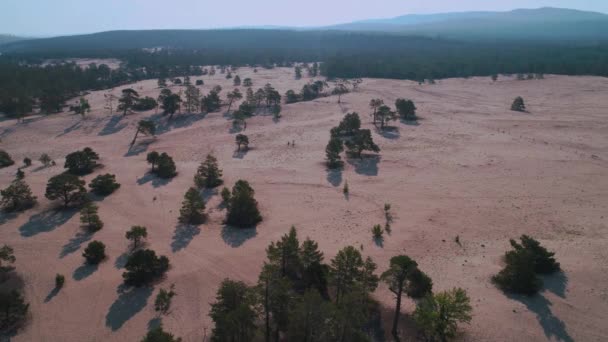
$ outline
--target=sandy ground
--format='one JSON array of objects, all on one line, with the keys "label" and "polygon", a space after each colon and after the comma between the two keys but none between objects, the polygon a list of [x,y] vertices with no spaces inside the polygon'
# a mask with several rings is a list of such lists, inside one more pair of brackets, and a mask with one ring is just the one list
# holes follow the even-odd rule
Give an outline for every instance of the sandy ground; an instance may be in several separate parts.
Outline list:
[{"label": "sandy ground", "polygon": [[[387,268],[389,258],[402,252],[412,256],[433,279],[435,291],[459,286],[469,291],[474,308],[474,321],[462,327],[461,341],[608,341],[608,221],[608,78],[548,76],[545,80],[517,81],[503,78],[494,84],[487,78],[441,80],[435,85],[420,85],[405,81],[366,79],[358,92],[345,95],[341,107],[335,97],[283,106],[283,117],[276,123],[270,115],[249,119],[246,132],[253,148],[246,154],[236,155],[231,122],[223,113],[179,115],[171,122],[159,117],[160,131],[156,139],[141,139],[131,152],[128,148],[138,120],[155,115],[154,111],[126,116],[110,116],[104,109],[103,91],[87,95],[94,111],[86,118],[66,113],[17,123],[11,120],[0,122],[1,148],[10,152],[16,161],[49,153],[59,166],[43,169],[37,161],[26,170],[26,179],[40,199],[38,207],[15,216],[1,218],[0,241],[13,246],[33,317],[13,341],[136,341],[154,321],[153,301],[159,288],[175,283],[177,294],[171,314],[162,320],[166,329],[188,341],[202,341],[213,325],[207,315],[220,281],[227,277],[253,283],[257,278],[267,245],[295,225],[302,238],[309,236],[318,242],[328,261],[342,246],[355,245],[378,263],[380,272]],[[265,220],[254,230],[234,230],[223,226],[219,195],[207,193],[210,222],[190,230],[176,225],[180,204],[199,162],[210,152],[216,153],[229,186],[242,177],[252,183]],[[48,178],[61,172],[65,154],[89,145],[99,153],[104,167],[85,177],[87,181],[100,173],[113,172],[122,186],[118,192],[98,202],[105,227],[91,238],[80,231],[78,213],[55,213],[43,193]],[[368,102],[377,97],[392,105],[397,97],[414,98],[422,119],[417,127],[394,121],[394,131],[373,134],[382,154],[348,162],[343,172],[327,172],[322,162],[330,131],[347,111],[359,111],[366,128],[371,128]],[[555,252],[566,273],[545,280],[547,289],[532,299],[505,296],[490,283],[490,277],[501,269],[501,255],[510,247],[507,239],[529,233]],[[122,269],[128,248],[124,233],[132,225],[148,226],[150,248],[170,257],[172,267],[165,280],[151,288],[121,293]],[[289,89],[298,90],[311,79],[293,80],[293,69],[260,70],[240,69],[235,74],[253,79],[255,89],[270,81],[282,94]],[[175,158],[179,175],[167,183],[147,176],[146,152],[153,150],[168,153]],[[110,259],[94,269],[83,266],[82,250],[91,239],[105,242]],[[372,242],[371,226],[384,223],[383,204],[392,203],[395,220],[381,247]],[[383,283],[374,294],[386,307],[384,318],[390,321],[394,301]],[[205,80],[204,93],[217,84],[230,91],[232,82],[218,75],[191,78]],[[132,85],[143,95],[158,95],[155,79]],[[408,337],[414,303],[404,300],[403,335]],[[508,110],[514,97],[523,95],[531,113],[518,113]],[[13,178],[17,165],[0,170],[0,186],[5,187]],[[55,273],[66,274],[66,286],[58,293],[53,292]],[[351,193],[346,199],[341,188],[347,180]],[[453,241],[459,234],[462,247]],[[294,139],[297,147],[286,147]]]}]

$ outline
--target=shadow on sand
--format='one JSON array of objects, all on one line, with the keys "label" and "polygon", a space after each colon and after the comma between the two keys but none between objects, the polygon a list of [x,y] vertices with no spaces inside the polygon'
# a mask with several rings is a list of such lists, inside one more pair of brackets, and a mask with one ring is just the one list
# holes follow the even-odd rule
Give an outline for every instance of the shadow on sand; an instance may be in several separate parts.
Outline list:
[{"label": "shadow on sand", "polygon": [[398,127],[392,126],[385,126],[384,129],[378,129],[377,132],[378,134],[387,139],[391,139],[392,140],[400,138],[400,131]]},{"label": "shadow on sand", "polygon": [[340,168],[329,169],[328,167],[326,170],[327,176],[326,178],[329,183],[333,186],[335,187],[339,186],[342,182],[342,174],[343,170],[341,166]]},{"label": "shadow on sand", "polygon": [[222,238],[226,244],[234,248],[239,247],[244,244],[247,240],[251,239],[257,235],[257,227],[247,228],[238,228],[225,225],[223,226],[221,234]]},{"label": "shadow on sand", "polygon": [[139,142],[134,145],[129,147],[128,151],[125,153],[124,157],[127,157],[136,156],[142,153],[146,152],[149,146],[150,145],[155,142],[155,139],[147,139],[140,142]]},{"label": "shadow on sand", "polygon": [[93,274],[97,270],[99,265],[97,264],[92,265],[86,263],[75,269],[72,276],[74,280],[79,281],[84,279],[88,277]]},{"label": "shadow on sand", "polygon": [[79,250],[82,244],[88,241],[92,238],[93,234],[83,231],[79,231],[76,235],[69,240],[62,248],[59,257],[62,258]]},{"label": "shadow on sand", "polygon": [[31,237],[44,232],[50,232],[69,221],[79,210],[71,208],[64,210],[59,210],[51,209],[31,216],[29,220],[19,228],[22,237]]},{"label": "shadow on sand", "polygon": [[553,314],[550,308],[552,304],[543,295],[539,294],[532,296],[526,296],[510,294],[507,297],[518,301],[525,305],[527,309],[535,314],[538,321],[542,328],[547,340],[554,340],[568,342],[574,342],[573,338],[568,333],[564,322]]},{"label": "shadow on sand", "polygon": [[115,268],[119,269],[124,268],[130,255],[130,253],[129,252],[125,252],[116,258],[116,259],[114,263]]},{"label": "shadow on sand", "polygon": [[137,184],[139,185],[143,185],[149,182],[151,182],[152,186],[156,188],[162,186],[166,185],[172,181],[174,177],[172,178],[162,178],[157,176],[150,172],[148,172],[142,177],[137,179]]},{"label": "shadow on sand", "polygon": [[549,291],[562,298],[565,298],[568,283],[568,279],[566,275],[563,271],[559,272],[548,276],[544,276],[543,279],[544,288]]},{"label": "shadow on sand", "polygon": [[233,156],[233,158],[239,159],[243,159],[251,149],[252,148],[241,148],[241,150],[239,151],[234,151]]},{"label": "shadow on sand", "polygon": [[371,176],[377,176],[379,171],[378,166],[381,160],[381,155],[363,155],[361,159],[351,158],[348,159],[348,163],[354,166],[356,174]]},{"label": "shadow on sand", "polygon": [[126,123],[121,124],[121,120],[122,121],[124,117],[121,113],[121,115],[114,115],[107,123],[101,131],[100,131],[98,135],[100,136],[104,136],[109,135],[120,132],[123,129],[129,125]]},{"label": "shadow on sand", "polygon": [[175,229],[171,244],[172,252],[174,253],[179,251],[187,247],[194,238],[196,236],[200,234],[201,230],[199,226],[193,225],[182,224],[178,224]]},{"label": "shadow on sand", "polygon": [[119,329],[128,321],[138,313],[145,308],[148,300],[152,294],[153,288],[149,286],[137,288],[133,287],[125,287],[124,285],[120,285],[117,290],[119,296],[110,307],[106,317],[106,326],[111,328],[113,332]]},{"label": "shadow on sand", "polygon": [[153,115],[148,118],[156,123],[156,134],[159,135],[169,132],[174,129],[183,128],[190,126],[195,123],[205,118],[206,114],[197,113],[187,114],[176,114],[170,119],[166,116],[161,113]]}]

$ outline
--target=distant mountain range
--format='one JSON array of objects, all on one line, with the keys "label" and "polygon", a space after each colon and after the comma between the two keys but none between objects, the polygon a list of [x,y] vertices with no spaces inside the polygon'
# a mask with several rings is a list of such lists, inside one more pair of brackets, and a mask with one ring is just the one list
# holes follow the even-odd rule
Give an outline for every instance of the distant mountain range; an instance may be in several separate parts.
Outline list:
[{"label": "distant mountain range", "polygon": [[608,42],[608,15],[600,13],[556,8],[541,8],[537,9],[520,9],[507,12],[471,12],[418,15],[407,15],[386,19],[375,19],[322,27],[299,28],[263,26],[256,27],[207,30],[161,30],[111,31],[92,34],[25,40],[12,36],[0,36],[0,52],[9,53],[31,52],[101,50],[118,50],[159,47],[223,49],[227,47],[236,48],[275,46],[279,41],[286,48],[297,42],[299,45],[290,48],[309,49],[321,46],[320,40],[339,33],[354,32],[388,36],[419,36],[452,40],[494,42],[506,41],[521,42],[561,42],[586,44],[601,42]]},{"label": "distant mountain range", "polygon": [[4,34],[0,34],[0,45],[3,44],[18,41],[26,39],[26,38],[16,36],[12,35]]},{"label": "distant mountain range", "polygon": [[507,12],[467,12],[420,15],[414,14],[385,19],[373,19],[323,27],[323,29],[352,31],[385,32],[434,36],[461,39],[489,39],[493,40],[514,39],[539,40],[608,40],[608,15],[602,13],[546,7],[537,9],[519,9]]}]

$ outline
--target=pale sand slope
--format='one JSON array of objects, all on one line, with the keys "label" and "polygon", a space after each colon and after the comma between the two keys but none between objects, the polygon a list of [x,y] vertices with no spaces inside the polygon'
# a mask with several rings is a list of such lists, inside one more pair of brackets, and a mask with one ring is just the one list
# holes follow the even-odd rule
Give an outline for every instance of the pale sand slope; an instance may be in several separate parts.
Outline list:
[{"label": "pale sand slope", "polygon": [[[247,130],[252,149],[243,156],[234,156],[235,145],[230,120],[220,114],[178,116],[170,124],[162,117],[163,128],[151,146],[138,145],[131,154],[127,150],[138,120],[155,115],[151,112],[111,118],[103,109],[103,92],[87,95],[94,110],[85,120],[74,114],[61,114],[17,124],[13,121],[0,122],[1,145],[19,162],[26,156],[36,160],[44,151],[57,160],[59,166],[41,170],[39,161],[26,170],[26,179],[40,199],[40,206],[12,218],[3,218],[0,241],[13,246],[18,260],[16,265],[25,282],[25,292],[32,310],[32,321],[13,341],[135,341],[145,334],[150,320],[154,318],[153,302],[159,288],[175,283],[178,294],[171,315],[162,320],[166,329],[188,341],[199,341],[212,329],[208,311],[220,281],[226,277],[255,283],[269,242],[279,239],[294,224],[302,239],[308,236],[318,241],[327,261],[346,245],[362,246],[364,254],[373,257],[382,273],[392,256],[407,252],[432,277],[436,291],[457,287],[466,288],[472,299],[475,317],[469,326],[463,326],[461,341],[604,341],[608,340],[608,244],[606,220],[608,199],[608,78],[548,76],[546,80],[518,81],[503,78],[494,84],[487,78],[442,80],[436,85],[420,85],[405,81],[365,79],[359,92],[343,96],[342,109],[334,97],[283,106],[283,118],[275,123],[270,115],[249,119]],[[94,270],[83,268],[82,250],[88,242],[80,230],[78,214],[54,214],[43,193],[48,178],[61,172],[65,154],[89,146],[98,151],[105,167],[86,177],[87,182],[99,173],[115,173],[122,186],[118,192],[98,202],[105,227],[91,238],[106,243],[110,259]],[[176,229],[180,204],[199,162],[212,150],[219,159],[229,186],[239,179],[249,180],[255,190],[265,220],[253,232],[223,228],[219,195],[210,196],[207,205],[211,220],[198,229]],[[330,130],[348,110],[360,112],[366,128],[370,128],[368,102],[377,96],[392,106],[397,97],[413,98],[423,119],[418,127],[395,122],[396,134],[373,134],[382,151],[377,159],[349,160],[343,172],[327,173],[322,161]],[[527,300],[507,297],[490,283],[490,277],[501,269],[501,256],[509,247],[508,239],[525,233],[534,236],[556,253],[566,277],[552,277],[540,296]],[[172,267],[163,283],[132,293],[119,293],[128,243],[123,234],[132,225],[148,226],[150,248],[170,257]],[[249,68],[236,71],[241,78],[253,77],[255,89],[270,81],[282,94],[289,89],[299,90],[309,79],[293,80],[293,69],[260,70],[256,75]],[[153,150],[169,153],[176,160],[179,176],[163,185],[147,175],[146,152]],[[391,202],[395,216],[392,235],[386,236],[383,247],[376,246],[369,231],[374,224],[384,224],[383,205]],[[215,84],[224,86],[223,99],[233,83],[218,72],[214,77],[192,77],[205,79],[204,94]],[[391,320],[394,300],[382,283],[374,296],[387,306],[384,319]],[[143,95],[157,96],[156,80],[138,82],[133,87]],[[514,97],[523,95],[531,113],[518,113],[508,110]],[[55,273],[66,274],[66,287],[52,297]],[[13,178],[17,165],[0,171],[0,186],[5,187]],[[403,325],[406,331],[414,303],[405,299]],[[347,179],[350,187],[350,198],[343,197],[342,186]],[[286,147],[290,140],[296,140],[296,148]],[[453,241],[459,234],[462,248]]]}]

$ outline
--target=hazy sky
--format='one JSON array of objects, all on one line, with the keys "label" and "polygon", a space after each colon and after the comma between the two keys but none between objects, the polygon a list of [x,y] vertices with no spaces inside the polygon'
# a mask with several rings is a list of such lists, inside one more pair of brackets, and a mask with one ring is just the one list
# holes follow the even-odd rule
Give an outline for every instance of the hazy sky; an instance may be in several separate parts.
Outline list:
[{"label": "hazy sky", "polygon": [[0,0],[0,33],[35,36],[84,33],[120,29],[148,29],[181,28],[186,29],[228,27],[252,25],[309,26],[327,25],[365,19],[390,17],[413,13],[429,13],[480,10],[509,10],[517,8],[534,8],[547,6],[597,11],[608,14],[608,0],[375,0],[314,0],[298,1],[276,0],[82,0]]}]

